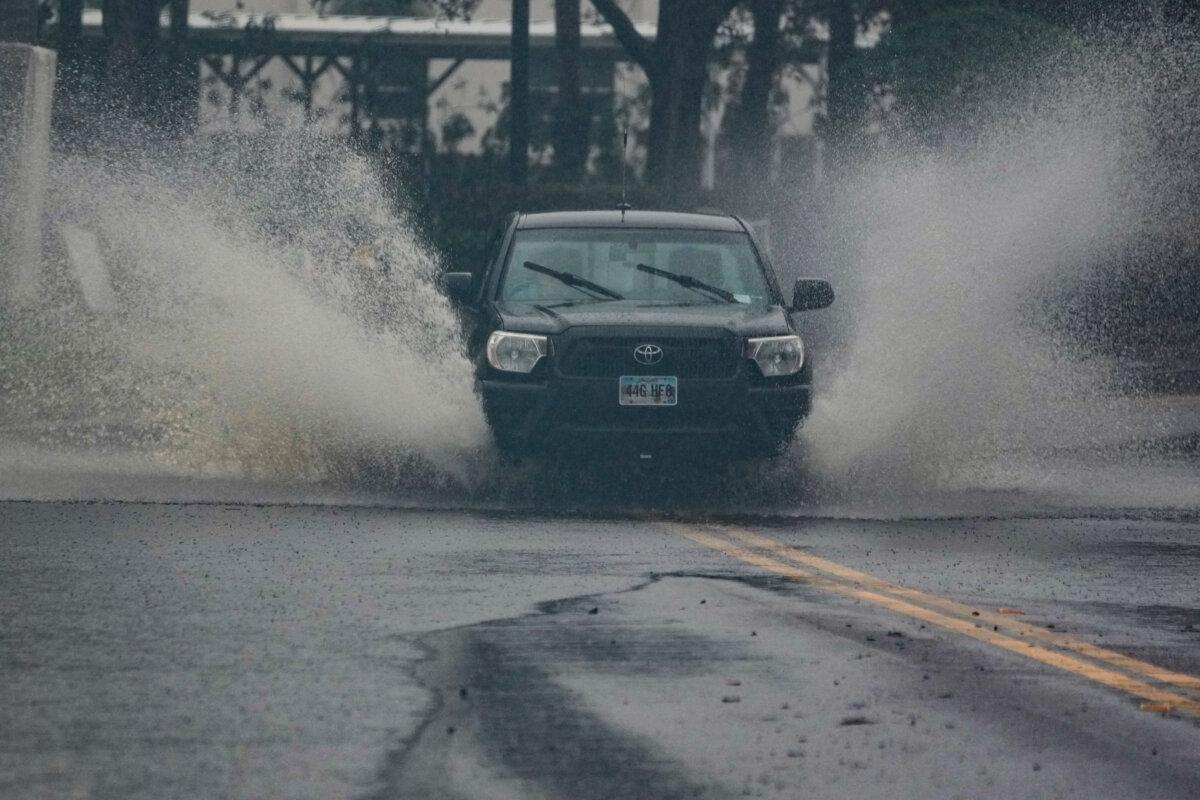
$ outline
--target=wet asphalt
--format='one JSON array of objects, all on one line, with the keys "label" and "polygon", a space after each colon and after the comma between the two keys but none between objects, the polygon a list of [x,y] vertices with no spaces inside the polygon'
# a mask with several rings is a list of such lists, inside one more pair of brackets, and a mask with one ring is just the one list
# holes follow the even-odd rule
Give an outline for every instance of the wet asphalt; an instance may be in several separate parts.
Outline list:
[{"label": "wet asphalt", "polygon": [[[247,504],[0,503],[0,798],[358,798],[989,797],[1200,797],[1200,718],[1179,709],[1145,710],[1140,699],[1084,677],[700,546],[657,519]],[[733,520],[740,528],[891,582],[984,609],[1018,609],[1022,620],[1191,676],[1200,675],[1200,515],[1178,510],[1168,515],[1143,513],[903,520],[812,517]]]}]

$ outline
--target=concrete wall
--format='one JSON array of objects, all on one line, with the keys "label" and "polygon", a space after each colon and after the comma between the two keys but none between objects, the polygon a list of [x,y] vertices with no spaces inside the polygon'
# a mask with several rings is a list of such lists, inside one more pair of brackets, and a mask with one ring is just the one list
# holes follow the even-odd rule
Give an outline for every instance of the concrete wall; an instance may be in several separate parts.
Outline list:
[{"label": "concrete wall", "polygon": [[55,70],[55,55],[53,51],[22,44],[0,42],[0,304],[22,304],[32,301],[37,295],[42,256],[42,221],[50,147],[50,122]]}]

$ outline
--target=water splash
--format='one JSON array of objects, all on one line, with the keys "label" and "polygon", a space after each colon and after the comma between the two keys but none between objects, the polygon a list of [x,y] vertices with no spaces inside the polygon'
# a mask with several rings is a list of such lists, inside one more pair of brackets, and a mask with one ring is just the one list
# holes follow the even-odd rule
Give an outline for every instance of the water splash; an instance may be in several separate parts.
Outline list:
[{"label": "water splash", "polygon": [[203,472],[226,471],[276,479],[317,478],[371,469],[393,482],[437,482],[461,471],[487,438],[454,313],[435,285],[437,261],[390,199],[371,164],[346,147],[303,126],[284,126],[262,134],[173,145],[169,152],[130,148],[110,158],[63,158],[54,163],[51,228],[84,229],[96,237],[119,303],[116,313],[94,313],[75,304],[35,312],[19,334],[5,337],[10,376],[9,415],[44,421],[51,434],[85,431],[85,444],[148,447],[164,460]]},{"label": "water splash", "polygon": [[826,255],[837,271],[844,342],[822,364],[826,381],[800,439],[799,467],[815,474],[830,493],[863,497],[897,495],[984,484],[1003,473],[1007,486],[1036,486],[1043,476],[1015,465],[1035,464],[1063,451],[1093,450],[1110,442],[1152,436],[1114,386],[1111,361],[1093,351],[1084,325],[1062,310],[1095,305],[1096,290],[1110,277],[1103,274],[1162,208],[1161,190],[1170,168],[1154,151],[1148,95],[1158,76],[1099,45],[1076,60],[1056,55],[1047,63],[1036,113],[1017,114],[988,128],[966,146],[930,150],[899,137],[873,156],[846,182],[843,204],[832,218]]}]

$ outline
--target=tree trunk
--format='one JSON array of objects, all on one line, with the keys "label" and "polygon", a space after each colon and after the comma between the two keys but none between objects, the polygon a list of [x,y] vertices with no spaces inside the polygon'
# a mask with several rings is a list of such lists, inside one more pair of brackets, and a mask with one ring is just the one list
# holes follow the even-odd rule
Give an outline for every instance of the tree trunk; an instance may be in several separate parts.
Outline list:
[{"label": "tree trunk", "polygon": [[511,58],[509,119],[510,123],[509,150],[509,179],[514,186],[525,186],[528,178],[528,156],[530,117],[530,88],[529,84],[530,50],[529,32],[530,10],[529,0],[514,0],[512,7]]},{"label": "tree trunk", "polygon": [[159,41],[160,0],[104,0],[103,13],[104,28],[108,39],[108,65],[106,85],[106,95],[110,108],[131,118],[153,125],[158,121],[163,83]]},{"label": "tree trunk", "polygon": [[53,118],[56,147],[68,151],[77,149],[81,142],[79,105],[83,94],[82,22],[83,0],[60,0],[57,39],[57,63],[55,89],[53,100]]},{"label": "tree trunk", "polygon": [[785,0],[756,0],[749,5],[754,21],[754,37],[746,52],[746,75],[738,103],[730,117],[729,127],[730,143],[736,166],[732,172],[736,192],[745,203],[764,198],[770,177],[772,130],[770,112],[770,101],[780,63],[781,20]]},{"label": "tree trunk", "polygon": [[684,0],[661,0],[656,42],[657,67],[649,76],[652,96],[648,164],[650,182],[670,189],[686,202],[699,189],[701,144],[700,124],[704,94],[709,82],[708,61],[717,28],[724,16],[716,14],[709,3],[690,16],[679,9]]},{"label": "tree trunk", "polygon": [[592,0],[592,4],[612,26],[616,37],[628,53],[645,71],[650,85],[651,106],[647,172],[650,182],[671,190],[678,203],[685,204],[699,187],[701,146],[700,123],[705,92],[709,85],[708,64],[717,30],[737,0],[659,0],[657,35],[652,43],[639,35],[630,19],[614,0]]},{"label": "tree trunk", "polygon": [[189,0],[168,0],[170,19],[170,31],[169,42],[164,60],[164,74],[166,81],[163,98],[163,114],[174,132],[181,135],[194,133],[199,117],[199,101],[200,97],[199,64],[188,41],[188,22]]},{"label": "tree trunk", "polygon": [[511,69],[509,81],[509,182],[515,186],[524,186],[529,178],[529,0],[512,0],[512,53],[509,62]]},{"label": "tree trunk", "polygon": [[590,114],[584,104],[580,86],[581,37],[580,32],[581,17],[579,0],[555,0],[556,49],[558,65],[557,76],[557,106],[555,110],[554,152],[555,170],[562,181],[571,182],[581,179],[585,170],[589,147]]},{"label": "tree trunk", "polygon": [[81,48],[83,0],[60,0],[58,7],[59,11],[59,17],[57,39],[58,67],[61,71],[65,67],[71,70],[76,69]]},{"label": "tree trunk", "polygon": [[836,0],[831,5],[829,16],[830,37],[826,68],[827,81],[826,92],[827,143],[830,148],[830,166],[836,171],[846,166],[852,158],[852,151],[861,133],[865,101],[862,84],[856,77],[851,65],[855,55],[855,41],[857,30],[857,20],[852,0]]}]

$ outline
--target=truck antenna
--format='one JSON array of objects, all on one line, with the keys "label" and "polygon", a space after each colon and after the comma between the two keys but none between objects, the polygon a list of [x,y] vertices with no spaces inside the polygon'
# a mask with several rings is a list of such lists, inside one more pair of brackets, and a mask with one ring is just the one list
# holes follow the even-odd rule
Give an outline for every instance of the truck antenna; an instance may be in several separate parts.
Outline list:
[{"label": "truck antenna", "polygon": [[[623,127],[622,149],[620,158],[621,164],[621,197],[617,207],[621,214],[621,223],[625,222],[625,215],[632,207],[627,200],[627,164],[629,121],[626,116]],[[622,101],[628,96],[626,88],[626,69],[621,64],[620,78]]]},{"label": "truck antenna", "polygon": [[623,134],[621,160],[621,196],[618,208],[621,213],[621,222],[625,222],[625,213],[633,207],[627,202],[626,193],[626,187],[627,183],[626,174],[627,169],[626,160],[628,136],[628,126],[626,125]]}]

